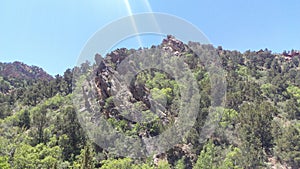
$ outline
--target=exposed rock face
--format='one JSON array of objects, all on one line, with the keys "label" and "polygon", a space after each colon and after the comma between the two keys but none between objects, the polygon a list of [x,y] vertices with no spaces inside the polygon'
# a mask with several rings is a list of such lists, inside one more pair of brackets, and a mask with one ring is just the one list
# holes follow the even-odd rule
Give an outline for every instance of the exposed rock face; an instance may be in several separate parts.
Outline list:
[{"label": "exposed rock face", "polygon": [[176,161],[177,161],[183,158],[187,162],[186,165],[187,168],[192,168],[193,164],[193,160],[194,162],[196,159],[196,155],[192,153],[191,148],[192,145],[190,143],[189,145],[185,144],[178,144],[174,146],[174,148],[165,153],[157,154],[156,153],[153,157],[153,160],[155,165],[158,165],[159,161],[167,161],[174,166],[175,164],[176,166]]},{"label": "exposed rock face", "polygon": [[[95,81],[99,98],[99,104],[103,107],[103,111],[106,115],[106,117],[114,117],[120,119],[124,118],[118,114],[123,110],[129,109],[133,105],[131,104],[137,102],[132,93],[128,91],[125,87],[120,84],[118,80],[113,76],[118,73],[116,70],[118,64],[128,56],[127,50],[123,48],[124,49],[118,49],[108,54],[106,58],[99,64],[96,75]],[[113,100],[112,96],[116,93],[118,93],[118,96],[115,96]],[[121,98],[123,100],[117,100]],[[118,104],[120,102],[123,104]],[[127,120],[130,121],[130,119]]]},{"label": "exposed rock face", "polygon": [[54,78],[43,70],[43,69],[36,66],[29,66],[21,62],[14,62],[12,63],[1,63],[0,66],[0,75],[4,77],[10,78],[23,79],[28,80],[35,79],[46,80],[50,80]]},{"label": "exposed rock face", "polygon": [[162,43],[162,45],[163,49],[167,51],[174,52],[174,54],[177,56],[181,54],[179,53],[186,51],[186,47],[183,42],[179,41],[180,40],[174,39],[176,38],[170,35],[168,35],[166,40],[165,38]]},{"label": "exposed rock face", "polygon": [[[95,83],[99,101],[102,108],[102,113],[104,113],[107,118],[115,118],[118,120],[126,120],[129,127],[136,123],[138,121],[143,118],[139,112],[135,112],[137,105],[141,111],[156,109],[155,111],[162,122],[162,124],[167,126],[169,122],[168,116],[172,113],[161,105],[152,100],[150,96],[150,90],[143,84],[133,82],[128,86],[122,86],[122,85],[116,76],[118,76],[118,68],[121,62],[132,54],[138,51],[133,51],[122,48],[114,51],[107,55],[105,59],[101,61],[98,59],[97,63],[98,67],[96,74]],[[171,153],[156,154],[154,160],[154,164],[161,160],[167,160],[170,162],[174,159],[180,159],[183,155],[188,160],[194,161],[195,155],[190,152],[190,145],[177,145],[170,151]],[[168,36],[157,48],[162,49],[163,52],[167,52],[180,57],[184,53],[188,51],[188,47],[182,42],[176,39],[172,36]],[[137,134],[144,142],[148,150],[154,149],[155,145],[148,145],[148,139],[157,135],[158,134],[146,128],[141,130]],[[134,112],[123,116],[122,111],[129,111]],[[96,54],[95,59],[97,59],[101,56]],[[126,67],[130,70],[130,64]]]},{"label": "exposed rock face", "polygon": [[[104,101],[106,99],[111,96],[110,90],[111,84],[111,82],[109,80],[110,76],[109,76],[112,72],[112,68],[110,67],[104,61],[100,63],[99,68],[97,72],[97,75],[95,80],[98,91],[98,92],[100,99]],[[102,106],[104,106],[103,104]]]},{"label": "exposed rock face", "polygon": [[95,81],[98,88],[98,93],[101,101],[102,100],[103,101],[112,95],[111,92],[111,87],[113,86],[111,80],[111,76],[115,73],[115,69],[114,67],[128,56],[129,55],[125,52],[128,51],[124,48],[120,49],[118,49],[112,52],[106,56],[105,60],[101,61],[101,63],[98,58],[99,58],[100,55],[98,54],[97,53],[95,57],[97,62],[100,62],[98,65],[98,68]]},{"label": "exposed rock face", "polygon": [[[102,61],[97,61],[100,55],[96,54],[95,58],[97,62],[99,62],[95,82],[97,87],[97,91],[100,99],[101,106],[104,106],[104,101],[112,95],[112,90],[117,90],[114,88],[120,84],[113,80],[113,75],[117,73],[116,70],[119,64],[127,57],[132,53],[125,48],[121,48],[114,51],[107,55],[105,59]],[[141,101],[150,109],[150,99],[144,96],[149,95],[150,91],[143,85],[137,85],[135,86],[130,86],[129,90],[132,93],[127,93],[129,102],[133,103]],[[188,50],[184,43],[176,39],[172,36],[168,34],[167,39],[164,39],[160,47],[168,51],[173,53],[177,56],[183,52]]]},{"label": "exposed rock face", "polygon": [[120,48],[122,49],[118,49],[114,51],[107,55],[107,59],[110,60],[111,60],[111,62],[116,64],[121,62],[123,60],[128,56],[127,49],[125,48]]}]

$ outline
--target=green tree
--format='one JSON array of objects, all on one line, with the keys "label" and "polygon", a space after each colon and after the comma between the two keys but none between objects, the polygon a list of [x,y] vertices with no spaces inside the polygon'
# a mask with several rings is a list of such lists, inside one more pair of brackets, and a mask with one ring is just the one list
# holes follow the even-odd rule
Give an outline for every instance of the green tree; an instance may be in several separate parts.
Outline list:
[{"label": "green tree", "polygon": [[157,169],[171,169],[171,165],[169,164],[167,160],[162,160],[158,162],[158,164]]},{"label": "green tree", "polygon": [[82,160],[81,169],[93,169],[94,167],[93,156],[94,158],[94,153],[92,149],[91,144],[87,144],[84,149],[82,153],[83,153],[83,158]]},{"label": "green tree", "polygon": [[273,124],[272,133],[275,139],[274,140],[275,145],[274,148],[274,154],[281,162],[285,162],[287,163],[295,169],[300,167],[300,136],[299,138],[300,132],[300,125],[298,124],[294,124],[282,125],[286,122],[278,120],[277,120],[273,122]]},{"label": "green tree", "polygon": [[111,169],[115,168],[120,169],[130,169],[132,165],[132,159],[128,158],[123,158],[125,159],[113,159],[103,160],[102,163],[103,164],[100,169]]},{"label": "green tree", "polygon": [[185,169],[186,168],[184,163],[184,159],[179,159],[181,160],[178,160],[175,166],[175,169]]},{"label": "green tree", "polygon": [[13,168],[16,169],[22,169],[26,168],[30,169],[43,168],[52,168],[57,165],[57,164],[61,158],[61,149],[57,146],[46,145],[42,143],[37,145],[34,148],[30,145],[23,143],[22,143],[16,147],[13,163]]},{"label": "green tree", "polygon": [[[69,159],[73,161],[75,156],[80,154],[81,149],[85,143],[85,137],[82,129],[78,121],[77,117],[76,112],[73,106],[67,106],[62,110],[63,116],[63,121],[61,121],[62,131],[67,137],[66,141],[60,146],[63,146],[63,156],[65,160]],[[71,159],[69,158],[74,157]]]},{"label": "green tree", "polygon": [[63,78],[66,83],[66,87],[65,91],[66,95],[72,93],[72,87],[73,73],[71,69],[67,69],[64,73],[64,74]]},{"label": "green tree", "polygon": [[3,169],[10,169],[11,168],[9,163],[8,162],[8,158],[9,160],[8,156],[0,156],[0,168]]},{"label": "green tree", "polygon": [[241,107],[241,111],[239,115],[239,126],[238,130],[242,143],[241,148],[242,154],[243,168],[254,168],[263,165],[265,158],[264,154],[269,152],[272,146],[273,142],[273,138],[271,132],[271,123],[273,119],[273,115],[276,111],[269,103],[265,102],[260,104],[258,103],[254,104],[246,103]]},{"label": "green tree", "polygon": [[21,114],[19,118],[19,127],[24,127],[25,129],[29,129],[30,127],[30,115],[28,110],[26,108]]},{"label": "green tree", "polygon": [[228,151],[224,160],[223,160],[220,167],[218,168],[221,169],[242,169],[242,168],[238,166],[238,159],[240,158],[241,154],[241,153],[240,149],[236,147],[232,148],[232,146],[229,147],[229,153]]},{"label": "green tree", "polygon": [[215,151],[215,147],[212,141],[210,141],[205,145],[204,145],[203,149],[198,157],[198,159],[194,167],[194,169],[212,169],[217,167],[214,164]]},{"label": "green tree", "polygon": [[47,108],[44,106],[38,106],[31,110],[32,118],[32,125],[34,128],[36,133],[35,134],[35,140],[32,140],[36,143],[35,144],[43,143],[45,141],[44,134],[44,130],[46,127],[49,120],[49,118],[47,116]]}]

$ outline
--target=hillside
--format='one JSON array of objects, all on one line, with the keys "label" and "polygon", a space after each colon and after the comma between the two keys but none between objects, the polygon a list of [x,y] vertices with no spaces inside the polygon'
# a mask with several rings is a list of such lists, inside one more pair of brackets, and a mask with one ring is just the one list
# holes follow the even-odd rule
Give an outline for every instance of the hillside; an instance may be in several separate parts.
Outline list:
[{"label": "hillside", "polygon": [[[0,64],[0,168],[118,168],[122,169],[135,168],[193,168],[198,169],[209,168],[294,168],[300,168],[300,67],[300,53],[294,50],[280,54],[273,53],[269,50],[239,52],[227,50],[209,45],[202,45],[196,42],[185,44],[169,35],[160,45],[138,50],[122,48],[107,54],[105,59],[92,64],[85,63],[78,67],[66,70],[63,75],[53,78],[40,68],[29,66],[19,62]],[[102,128],[98,131],[106,136],[99,139],[91,138],[89,125],[98,123],[102,117],[112,127],[114,134],[107,128]],[[158,145],[151,141],[158,136],[163,135],[183,118],[191,123],[184,123],[191,129],[181,131],[180,126]],[[195,116],[189,119],[189,109],[180,109],[185,105],[193,110]],[[137,144],[126,144],[132,139],[138,140],[142,148]],[[121,133],[129,137],[124,141],[118,138]],[[204,130],[207,124],[214,124],[212,130]],[[166,151],[157,151],[158,146],[167,147]],[[85,119],[90,119],[88,125],[82,125]],[[161,63],[157,56],[163,61],[163,66],[159,67]],[[169,142],[176,138],[179,142]],[[198,102],[193,102],[195,98],[199,98]],[[178,138],[174,133],[181,134]],[[213,77],[211,72],[217,72]],[[152,111],[157,112],[154,117]],[[177,63],[179,59],[183,64]]]},{"label": "hillside", "polygon": [[0,63],[0,75],[5,78],[11,78],[29,80],[35,79],[40,80],[50,80],[54,78],[42,69],[36,66],[29,66],[21,62],[16,61],[12,63]]}]

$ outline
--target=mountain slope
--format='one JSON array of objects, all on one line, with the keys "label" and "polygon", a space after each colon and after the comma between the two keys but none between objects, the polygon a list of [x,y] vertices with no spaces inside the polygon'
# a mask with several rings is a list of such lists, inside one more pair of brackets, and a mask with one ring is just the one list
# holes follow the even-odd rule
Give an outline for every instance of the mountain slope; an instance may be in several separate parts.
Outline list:
[{"label": "mountain slope", "polygon": [[[167,168],[223,168],[287,168],[298,169],[300,165],[300,84],[299,53],[293,52],[282,54],[275,54],[268,50],[238,52],[192,42],[187,45],[170,36],[161,45],[154,46],[149,49],[129,50],[124,48],[113,51],[95,65],[83,64],[79,67],[66,70],[63,76],[58,76],[48,81],[41,69],[28,66],[19,62],[8,64],[0,63],[0,72],[4,75],[0,79],[0,97],[0,168],[118,168],[123,169],[136,168]],[[185,87],[185,82],[179,85],[171,75],[163,71],[155,69],[149,69],[137,72],[132,80],[128,82],[128,90],[123,93],[123,88],[114,76],[127,70],[135,70],[139,62],[130,62],[135,55],[150,51],[161,56],[155,51],[162,51],[170,54],[170,61],[176,58],[181,58],[188,67],[198,84],[198,89],[200,96],[198,115],[190,131],[183,134],[183,140],[167,151],[154,154],[146,158],[126,158],[120,155],[114,147],[107,149],[91,142],[82,128],[78,110],[84,111],[90,109],[98,110],[83,117],[96,122],[101,115],[115,131],[140,140],[151,150],[155,148],[156,144],[149,144],[152,138],[161,135],[179,119],[177,111],[181,103],[180,85]],[[203,63],[210,63],[189,49],[192,44],[209,58],[214,53],[219,59],[224,70],[227,84],[225,106],[212,109],[212,102],[211,77]],[[130,153],[135,153],[137,146],[125,144],[114,137],[101,137],[107,144],[120,146]],[[211,134],[206,136],[204,140],[200,140],[202,128],[206,120],[217,121],[216,125]],[[140,110],[137,114],[123,111],[121,107],[134,108]],[[83,103],[82,109],[78,109],[74,103],[76,99]],[[76,90],[72,86],[73,81],[76,88],[85,97],[76,97]],[[159,115],[152,119],[151,112],[155,107]],[[138,113],[147,120],[141,121],[136,121]],[[209,110],[213,110],[214,116],[208,119]],[[79,72],[80,77],[74,79],[73,72]],[[107,129],[99,130],[107,135]],[[88,90],[92,86],[96,91]],[[116,95],[120,91],[122,95]],[[94,107],[93,103],[100,107]],[[158,60],[152,59],[153,63]]]},{"label": "mountain slope", "polygon": [[36,66],[30,66],[21,62],[16,61],[12,63],[0,63],[0,76],[4,77],[5,78],[12,78],[30,80],[36,79],[37,80],[51,80],[54,78],[46,72],[41,68]]}]

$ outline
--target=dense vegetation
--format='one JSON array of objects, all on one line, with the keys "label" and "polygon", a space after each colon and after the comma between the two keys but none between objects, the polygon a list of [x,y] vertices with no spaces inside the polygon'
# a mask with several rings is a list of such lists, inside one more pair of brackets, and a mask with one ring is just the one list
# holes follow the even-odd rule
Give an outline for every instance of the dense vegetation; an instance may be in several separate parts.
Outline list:
[{"label": "dense vegetation", "polygon": [[[220,47],[215,48],[210,45],[202,45],[203,49],[217,53],[226,72],[227,89],[226,106],[217,110],[223,113],[217,127],[211,136],[204,142],[199,142],[200,129],[211,105],[209,76],[199,57],[190,50],[180,50],[180,55],[190,67],[199,85],[199,90],[201,97],[199,115],[193,128],[185,137],[182,143],[164,153],[146,158],[137,159],[119,156],[112,151],[107,151],[90,141],[78,121],[76,112],[72,102],[73,95],[72,90],[73,73],[86,71],[92,66],[88,64],[66,70],[62,76],[58,75],[51,79],[36,78],[26,79],[15,76],[6,76],[2,74],[0,78],[0,168],[6,169],[11,168],[19,169],[28,168],[102,168],[106,169],[115,168],[125,169],[130,168],[158,168],[162,169],[169,168],[183,169],[185,168],[206,169],[217,168],[223,169],[253,168],[290,167],[295,169],[300,167],[300,67],[300,58],[298,54],[289,55],[285,52],[284,54],[275,54],[268,50],[239,52],[224,50]],[[166,107],[167,111],[166,118],[159,118],[149,123],[134,123],[116,115],[112,115],[115,106],[110,95],[99,97],[103,108],[102,113],[107,115],[107,120],[119,130],[129,135],[148,137],[159,135],[172,123],[164,123],[167,119],[172,122],[176,117],[175,111],[179,95],[176,82],[165,73],[157,70],[148,70],[138,74],[132,84],[131,91],[135,100],[134,105],[145,107],[143,114],[147,114],[147,100],[142,100],[148,91],[158,100],[162,97],[167,98]],[[132,54],[135,50],[122,49],[116,57]],[[112,68],[116,67],[112,53],[107,56],[107,62]]]}]

